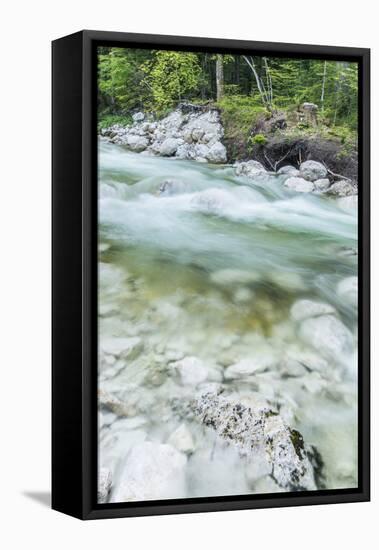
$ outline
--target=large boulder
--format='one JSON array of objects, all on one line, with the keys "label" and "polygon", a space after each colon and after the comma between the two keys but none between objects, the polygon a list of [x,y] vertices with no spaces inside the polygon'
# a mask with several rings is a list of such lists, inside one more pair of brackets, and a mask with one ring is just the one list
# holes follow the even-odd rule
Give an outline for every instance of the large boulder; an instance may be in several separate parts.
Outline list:
[{"label": "large boulder", "polygon": [[313,182],[314,183],[315,191],[323,192],[329,188],[330,186],[330,182],[328,178],[320,178],[322,179],[318,179]]},{"label": "large boulder", "polygon": [[191,406],[195,415],[202,423],[215,431],[218,436],[237,448],[241,456],[247,461],[253,462],[265,460],[269,464],[258,469],[265,475],[268,470],[278,486],[292,491],[301,490],[316,490],[315,473],[312,464],[312,458],[315,452],[313,448],[306,445],[301,434],[287,425],[278,413],[264,405],[253,407],[244,404],[236,398],[209,392],[194,400]]},{"label": "large boulder", "polygon": [[282,167],[277,171],[278,176],[279,175],[298,176],[300,173],[300,171],[296,168],[294,166],[288,165],[286,165]]},{"label": "large boulder", "polygon": [[300,164],[300,176],[305,179],[311,181],[315,181],[322,178],[326,178],[328,173],[326,167],[321,163],[313,160],[309,160],[304,162]]},{"label": "large boulder", "polygon": [[332,184],[327,191],[328,194],[333,195],[340,197],[343,197],[355,195],[358,193],[357,185],[353,181],[349,180],[339,180]]},{"label": "large boulder", "polygon": [[176,138],[166,138],[161,144],[159,148],[159,151],[160,155],[165,156],[173,156],[176,152],[179,146],[183,144],[183,140]]},{"label": "large boulder", "polygon": [[147,147],[149,143],[147,138],[143,136],[135,135],[128,135],[126,139],[126,144],[132,151],[136,152],[140,152],[144,151]]},{"label": "large boulder", "polygon": [[209,162],[214,163],[225,163],[227,160],[227,154],[225,146],[220,142],[215,142],[210,148],[206,155],[206,158]]},{"label": "large boulder", "polygon": [[245,176],[251,178],[261,175],[266,173],[266,169],[264,167],[260,162],[251,160],[244,162],[237,162],[234,164],[235,174],[238,176]]},{"label": "large boulder", "polygon": [[353,336],[346,326],[334,315],[321,315],[321,316],[305,319],[303,323],[300,325],[299,334],[302,340],[306,343],[310,345],[322,355],[338,361],[344,362],[345,359],[350,356],[353,351],[354,345]]},{"label": "large boulder", "polygon": [[185,478],[186,456],[170,445],[150,442],[144,442],[133,447],[127,457],[121,472],[119,482],[112,492],[110,502],[117,502],[155,500],[174,498],[183,498],[186,494],[186,482]]},{"label": "large boulder", "polygon": [[314,184],[310,181],[308,181],[301,177],[291,177],[287,179],[286,179],[284,183],[284,186],[291,190],[299,192],[312,192],[314,189]]},{"label": "large boulder", "polygon": [[178,362],[173,363],[173,367],[178,374],[181,384],[187,386],[195,386],[203,382],[207,379],[208,375],[208,369],[201,360],[195,357],[186,357]]}]

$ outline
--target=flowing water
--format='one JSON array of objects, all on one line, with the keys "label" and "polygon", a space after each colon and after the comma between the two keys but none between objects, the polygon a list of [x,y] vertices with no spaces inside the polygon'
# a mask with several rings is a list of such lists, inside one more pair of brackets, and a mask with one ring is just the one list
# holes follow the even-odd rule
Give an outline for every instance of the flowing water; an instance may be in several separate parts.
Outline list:
[{"label": "flowing water", "polygon": [[[175,400],[183,402],[209,387],[221,387],[243,399],[263,399],[279,411],[288,424],[300,431],[307,443],[317,446],[324,463],[324,488],[351,487],[357,484],[356,359],[357,306],[354,299],[339,291],[342,282],[357,276],[357,209],[342,209],[335,199],[310,193],[297,193],[284,188],[282,177],[265,175],[252,179],[234,176],[234,168],[136,154],[102,140],[99,144],[99,242],[100,282],[99,305],[99,341],[115,337],[141,338],[143,353],[124,361],[109,359],[99,372],[99,386],[130,405],[131,415],[121,419],[112,413],[105,414],[101,423],[99,446],[100,464],[111,468],[117,486],[124,458],[134,443],[145,440],[163,443],[183,424],[191,435],[193,447],[188,453],[184,494],[174,494],[179,497],[266,492],[277,490],[268,478],[250,480],[236,452],[231,448],[216,441],[213,434],[197,425],[195,420],[175,414]],[[302,336],[302,322],[291,317],[290,308],[301,298],[324,303],[335,309],[333,315],[348,333],[353,343],[346,353],[334,354],[325,331],[320,335]],[[209,371],[197,380],[179,378],[175,362],[193,356]],[[228,366],[252,358],[262,357],[265,367],[247,376],[225,377]]]}]

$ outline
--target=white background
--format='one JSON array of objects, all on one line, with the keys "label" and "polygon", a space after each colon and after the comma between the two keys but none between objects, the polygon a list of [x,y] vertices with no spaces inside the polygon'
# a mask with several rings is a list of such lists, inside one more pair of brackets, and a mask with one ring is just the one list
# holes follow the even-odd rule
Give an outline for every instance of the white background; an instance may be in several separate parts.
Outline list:
[{"label": "white background", "polygon": [[[378,126],[376,105],[378,94],[378,23],[373,0],[316,1],[274,0],[267,2],[235,0],[230,2],[198,0],[107,0],[15,1],[2,3],[0,65],[0,100],[1,178],[0,211],[1,234],[0,309],[2,319],[0,357],[1,362],[0,503],[0,539],[3,548],[67,549],[72,548],[191,549],[238,549],[244,547],[259,549],[326,548],[373,548],[377,539],[378,506],[377,495],[378,452],[375,432],[379,398],[373,399],[373,502],[312,507],[83,522],[52,511],[40,501],[46,501],[50,480],[50,41],[83,28],[165,34],[175,34],[257,40],[371,47],[373,56],[373,143],[373,240],[375,245],[379,224],[375,211],[377,207],[377,170]],[[373,281],[378,274],[377,258],[373,256]],[[379,309],[378,305],[373,317],[374,336]],[[373,305],[378,292],[373,288]]]}]

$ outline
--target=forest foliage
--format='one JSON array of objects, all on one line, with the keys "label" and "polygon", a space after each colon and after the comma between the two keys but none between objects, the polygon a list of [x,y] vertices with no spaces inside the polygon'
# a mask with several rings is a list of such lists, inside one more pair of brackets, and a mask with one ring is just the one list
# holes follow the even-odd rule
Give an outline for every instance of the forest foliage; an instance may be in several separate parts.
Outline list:
[{"label": "forest foliage", "polygon": [[358,105],[358,67],[356,63],[339,61],[214,54],[177,51],[100,47],[98,54],[98,94],[99,124],[104,127],[115,122],[130,122],[132,113],[140,110],[153,113],[157,117],[164,116],[181,101],[216,105],[220,108],[227,125],[233,130],[233,125],[241,132],[248,134],[255,119],[265,113],[269,116],[275,111],[283,111],[290,116],[304,101],[318,104],[319,120],[323,126],[341,138],[356,132]]}]

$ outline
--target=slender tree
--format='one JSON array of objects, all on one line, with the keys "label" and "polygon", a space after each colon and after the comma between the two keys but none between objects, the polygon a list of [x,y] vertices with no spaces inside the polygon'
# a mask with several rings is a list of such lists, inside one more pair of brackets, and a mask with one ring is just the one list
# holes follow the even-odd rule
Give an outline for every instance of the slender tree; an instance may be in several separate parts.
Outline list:
[{"label": "slender tree", "polygon": [[224,74],[223,61],[223,57],[221,54],[217,54],[216,59],[216,95],[217,101],[221,100],[224,94]]}]

